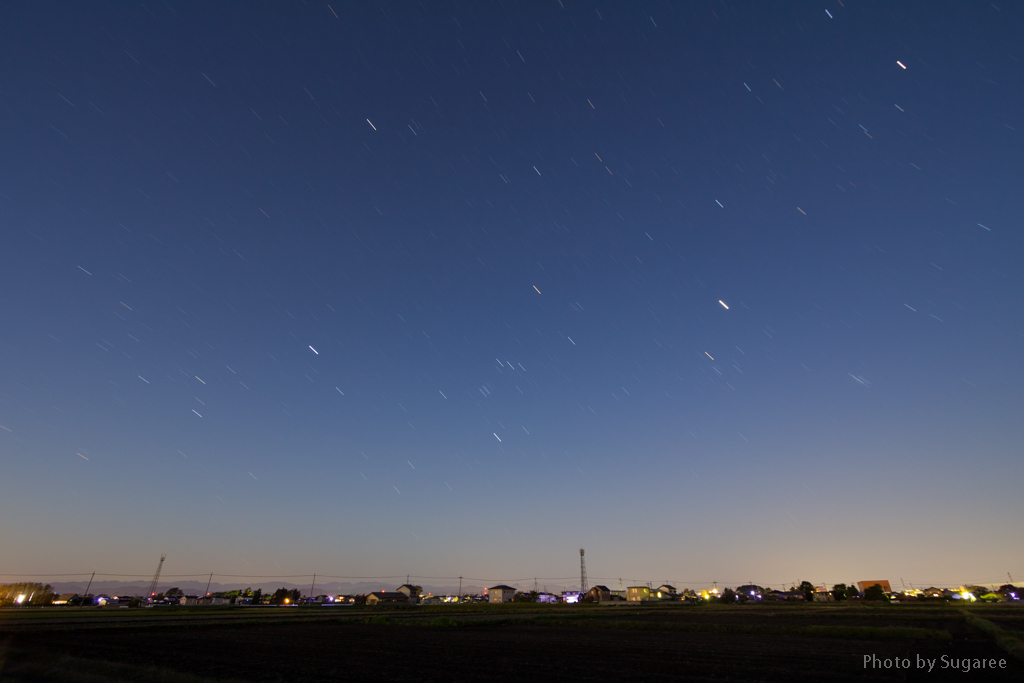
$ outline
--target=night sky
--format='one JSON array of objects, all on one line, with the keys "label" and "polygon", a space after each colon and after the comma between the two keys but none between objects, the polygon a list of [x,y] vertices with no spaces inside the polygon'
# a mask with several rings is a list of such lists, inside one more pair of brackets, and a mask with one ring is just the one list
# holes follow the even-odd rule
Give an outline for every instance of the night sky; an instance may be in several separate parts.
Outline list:
[{"label": "night sky", "polygon": [[1022,408],[1024,148],[1024,7],[1012,2],[594,3],[569,0],[520,3],[218,3],[147,0],[121,3],[5,3],[0,10],[0,543],[4,578],[67,572],[150,573],[165,552],[164,573],[474,576],[496,581],[579,576],[579,547],[585,547],[591,580],[670,581],[681,587],[890,579],[925,584],[1005,581],[1007,571],[1024,577]]}]

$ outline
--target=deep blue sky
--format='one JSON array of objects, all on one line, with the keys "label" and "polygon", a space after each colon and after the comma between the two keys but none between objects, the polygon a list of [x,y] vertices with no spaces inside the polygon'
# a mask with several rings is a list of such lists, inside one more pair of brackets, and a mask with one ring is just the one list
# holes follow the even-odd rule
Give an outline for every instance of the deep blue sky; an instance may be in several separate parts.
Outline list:
[{"label": "deep blue sky", "polygon": [[583,543],[591,575],[689,584],[887,579],[930,583],[1000,581],[1007,571],[1024,575],[1021,441],[1024,163],[1024,9],[982,2],[662,3],[194,3],[148,0],[142,3],[6,3],[0,10],[0,292],[0,572],[149,572],[165,551],[165,572],[571,578]]}]

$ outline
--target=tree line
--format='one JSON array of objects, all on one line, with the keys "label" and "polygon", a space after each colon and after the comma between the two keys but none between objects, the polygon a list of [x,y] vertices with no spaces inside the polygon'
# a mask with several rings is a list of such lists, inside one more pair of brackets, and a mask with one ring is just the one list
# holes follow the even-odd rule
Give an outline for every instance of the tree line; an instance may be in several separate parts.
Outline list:
[{"label": "tree line", "polygon": [[51,585],[38,583],[23,582],[10,584],[0,584],[0,605],[12,605],[16,604],[29,605],[50,605],[56,596]]}]

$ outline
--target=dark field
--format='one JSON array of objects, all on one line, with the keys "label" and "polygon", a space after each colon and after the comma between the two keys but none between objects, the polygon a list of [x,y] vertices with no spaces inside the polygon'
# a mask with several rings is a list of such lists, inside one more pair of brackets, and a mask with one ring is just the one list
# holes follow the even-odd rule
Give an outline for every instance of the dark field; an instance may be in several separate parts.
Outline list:
[{"label": "dark field", "polygon": [[[58,681],[160,681],[182,683],[210,680],[261,681],[778,681],[911,680],[1024,681],[1023,609],[1017,606],[979,605],[964,609],[947,606],[830,606],[826,605],[625,607],[523,606],[514,605],[392,609],[180,608],[133,610],[59,609],[0,612],[0,682]],[[948,660],[1005,659],[1007,668],[964,671],[942,668],[944,655]],[[873,654],[879,659],[908,658],[910,668],[864,668],[864,656]],[[931,673],[917,667],[919,658],[937,660]]]}]

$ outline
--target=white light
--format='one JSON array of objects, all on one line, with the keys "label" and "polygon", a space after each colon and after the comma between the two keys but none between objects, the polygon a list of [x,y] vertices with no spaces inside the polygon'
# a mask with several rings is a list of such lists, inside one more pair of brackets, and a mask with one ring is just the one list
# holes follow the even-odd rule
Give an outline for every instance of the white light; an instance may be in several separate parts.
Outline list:
[{"label": "white light", "polygon": [[729,310],[729,306],[726,304],[721,300],[719,300],[719,303],[727,310]]}]

